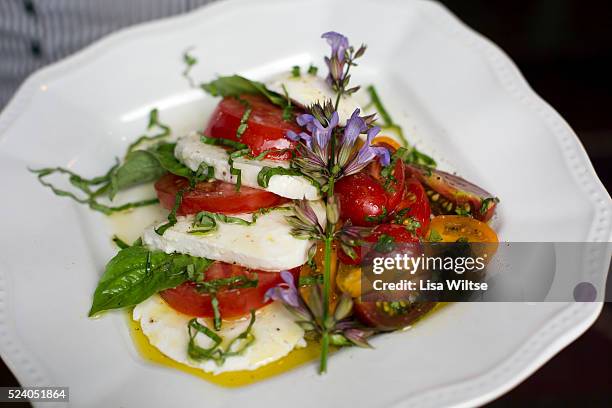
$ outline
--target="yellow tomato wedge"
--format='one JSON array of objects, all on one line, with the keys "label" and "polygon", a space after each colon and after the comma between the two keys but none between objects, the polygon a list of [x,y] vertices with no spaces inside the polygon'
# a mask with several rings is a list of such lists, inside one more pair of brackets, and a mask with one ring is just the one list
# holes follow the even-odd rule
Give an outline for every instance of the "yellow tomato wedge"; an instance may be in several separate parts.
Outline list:
[{"label": "yellow tomato wedge", "polygon": [[383,143],[388,145],[392,147],[397,150],[402,146],[396,141],[396,140],[389,136],[381,135],[377,136],[373,139],[372,144]]},{"label": "yellow tomato wedge", "polygon": [[426,236],[430,242],[451,242],[466,241],[470,243],[484,244],[475,246],[476,252],[482,252],[485,257],[489,259],[494,255],[497,250],[498,244],[498,238],[496,233],[490,226],[483,222],[470,217],[457,215],[443,215],[437,216],[432,219]]},{"label": "yellow tomato wedge", "polygon": [[361,294],[361,270],[360,266],[356,265],[348,265],[340,263],[336,277],[336,282],[337,286],[340,291],[349,295],[353,298],[359,297]]},{"label": "yellow tomato wedge", "polygon": [[467,240],[468,242],[489,243],[498,243],[498,237],[494,230],[485,223],[466,216],[454,215],[441,215],[433,218],[430,223],[428,236],[431,240],[445,242],[455,242],[459,240]]}]

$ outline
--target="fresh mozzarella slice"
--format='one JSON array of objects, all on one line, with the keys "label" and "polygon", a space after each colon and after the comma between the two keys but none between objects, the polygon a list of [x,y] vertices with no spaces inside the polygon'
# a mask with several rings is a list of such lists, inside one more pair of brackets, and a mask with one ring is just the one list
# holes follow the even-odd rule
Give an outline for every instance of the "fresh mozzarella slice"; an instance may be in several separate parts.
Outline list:
[{"label": "fresh mozzarella slice", "polygon": [[[230,173],[229,156],[224,148],[203,143],[200,136],[197,132],[193,132],[178,140],[175,150],[175,155],[177,159],[191,169],[197,171],[203,161],[208,166],[214,167],[214,178],[235,184],[237,180],[235,176]],[[318,189],[308,180],[302,176],[275,175],[270,178],[268,187],[264,189],[286,198],[315,200],[320,197]],[[257,178],[263,167],[290,167],[288,162],[264,160],[251,160],[243,158],[235,158],[233,166],[241,171],[241,181],[242,185],[259,189],[263,189],[258,183]]]},{"label": "fresh mozzarella slice", "polygon": [[[324,79],[315,75],[303,74],[297,78],[290,74],[284,75],[270,81],[266,85],[269,89],[282,95],[287,94],[291,100],[302,106],[308,106],[318,102],[322,103],[330,99],[335,102],[336,98],[336,94]],[[355,109],[360,107],[353,95],[346,95],[341,98],[338,108],[338,112],[340,123],[342,127],[351,116]]]},{"label": "fresh mozzarella slice", "polygon": [[[188,353],[189,334],[187,324],[193,317],[177,312],[167,305],[160,296],[155,295],[136,306],[133,311],[133,319],[140,322],[143,334],[147,337],[150,343],[168,357],[178,362],[216,374],[223,372],[245,370],[253,370],[283,357],[297,347],[303,347],[307,344],[304,339],[304,330],[295,323],[295,319],[281,303],[275,302],[258,310],[256,314],[256,319],[251,331],[255,339],[251,345],[246,348],[242,354],[228,357],[222,365],[218,365],[214,360],[195,361],[189,358]],[[220,346],[225,351],[229,343],[247,328],[250,318],[244,318],[239,320],[223,321],[221,330],[216,332],[223,340]],[[195,341],[202,347],[211,347],[210,339],[199,333]],[[211,319],[198,318],[199,322],[213,330]]]},{"label": "fresh mozzarella slice", "polygon": [[[206,235],[198,235],[189,233],[193,228],[194,216],[177,217],[177,223],[166,231],[161,236],[155,232],[154,227],[150,227],[145,230],[143,237],[144,242],[148,247],[170,253],[176,252],[231,263],[235,263],[249,268],[272,271],[286,270],[303,265],[307,261],[308,251],[314,242],[293,237],[290,233],[291,228],[284,217],[291,214],[290,210],[285,211],[277,210],[260,216],[253,225],[241,225],[217,221],[218,230]],[[324,209],[320,203],[313,201],[313,207],[321,220],[321,226],[325,223]],[[253,219],[251,214],[241,214],[235,216],[249,221]]]}]

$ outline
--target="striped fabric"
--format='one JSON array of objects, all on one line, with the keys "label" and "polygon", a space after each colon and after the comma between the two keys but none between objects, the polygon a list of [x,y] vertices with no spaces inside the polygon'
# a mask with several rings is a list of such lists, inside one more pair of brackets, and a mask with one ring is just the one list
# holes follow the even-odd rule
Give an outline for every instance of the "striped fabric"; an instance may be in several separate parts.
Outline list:
[{"label": "striped fabric", "polygon": [[120,28],[142,22],[186,12],[210,2],[214,0],[0,0],[0,110],[4,107],[21,82],[33,71],[45,65],[67,56],[103,36]]}]

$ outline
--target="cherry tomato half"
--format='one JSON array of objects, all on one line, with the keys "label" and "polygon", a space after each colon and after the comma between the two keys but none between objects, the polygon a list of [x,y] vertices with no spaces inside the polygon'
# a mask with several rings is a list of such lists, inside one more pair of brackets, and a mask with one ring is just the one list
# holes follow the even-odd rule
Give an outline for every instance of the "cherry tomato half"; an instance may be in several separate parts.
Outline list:
[{"label": "cherry tomato half", "polygon": [[421,183],[414,177],[407,177],[405,183],[405,194],[403,199],[396,208],[392,222],[410,226],[413,221],[417,221],[420,226],[415,231],[418,236],[423,237],[428,229],[431,216],[431,211],[428,197]]},{"label": "cherry tomato half", "polygon": [[340,179],[335,185],[334,191],[338,198],[340,209],[340,219],[345,220],[350,220],[354,226],[370,226],[383,223],[395,209],[403,197],[404,191],[404,166],[401,160],[397,161],[390,177],[385,179],[381,173],[382,169],[378,160],[374,160],[361,172]]}]

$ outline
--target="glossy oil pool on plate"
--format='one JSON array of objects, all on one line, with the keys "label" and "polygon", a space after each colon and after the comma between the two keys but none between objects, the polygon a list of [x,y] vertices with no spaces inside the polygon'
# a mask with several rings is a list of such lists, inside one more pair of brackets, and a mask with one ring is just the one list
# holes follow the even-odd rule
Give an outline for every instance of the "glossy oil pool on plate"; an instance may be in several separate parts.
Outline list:
[{"label": "glossy oil pool on plate", "polygon": [[[286,373],[241,388],[223,388],[186,373],[144,361],[134,346],[123,313],[110,313],[95,321],[86,317],[98,276],[114,252],[108,220],[42,188],[25,167],[67,166],[84,175],[100,175],[145,128],[148,112],[156,106],[177,135],[202,126],[217,101],[188,86],[182,76],[182,51],[193,45],[200,62],[191,72],[201,81],[236,72],[259,80],[297,65],[317,64],[321,70],[328,48],[319,35],[331,29],[345,33],[354,44],[368,43],[368,50],[353,78],[354,83],[375,84],[393,118],[403,126],[411,141],[440,161],[442,169],[450,169],[503,198],[494,227],[505,241],[611,241],[612,210],[607,192],[603,189],[574,133],[556,112],[534,94],[509,59],[491,43],[466,28],[437,3],[418,1],[322,1],[239,0],[218,3],[189,14],[119,32],[68,59],[32,75],[0,116],[0,173],[5,185],[18,186],[18,198],[2,201],[3,229],[0,240],[0,354],[23,385],[69,385],[72,407],[144,406],[192,406],[194,401],[204,401],[211,406],[335,406],[374,407],[407,406],[428,407],[478,405],[494,398],[522,380],[591,325],[601,309],[601,303],[538,303],[452,304],[408,331],[376,337],[373,350],[347,349],[334,354],[327,375],[318,376],[315,363],[306,363]],[[594,281],[605,279],[609,257],[603,261],[594,258],[589,271]],[[385,24],[371,24],[372,18],[379,18]]]}]

